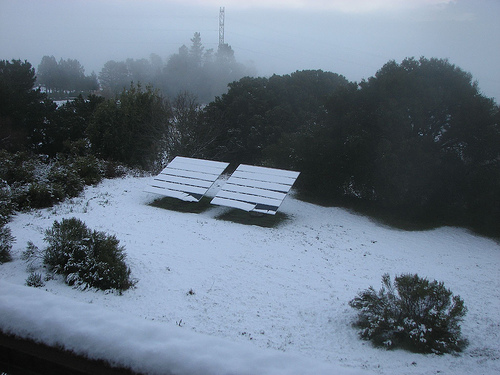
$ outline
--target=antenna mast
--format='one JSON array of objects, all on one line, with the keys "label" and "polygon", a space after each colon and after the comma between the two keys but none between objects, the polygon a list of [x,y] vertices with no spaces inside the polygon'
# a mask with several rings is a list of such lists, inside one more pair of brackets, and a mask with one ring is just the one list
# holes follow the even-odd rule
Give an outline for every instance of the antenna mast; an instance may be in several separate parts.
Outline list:
[{"label": "antenna mast", "polygon": [[220,7],[219,18],[219,48],[221,48],[224,44],[224,27],[225,11],[225,7]]}]

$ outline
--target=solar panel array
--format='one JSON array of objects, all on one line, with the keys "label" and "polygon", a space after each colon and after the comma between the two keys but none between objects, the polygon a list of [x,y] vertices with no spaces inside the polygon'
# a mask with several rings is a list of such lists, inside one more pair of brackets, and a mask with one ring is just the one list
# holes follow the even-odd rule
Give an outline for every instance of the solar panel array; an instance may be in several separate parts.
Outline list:
[{"label": "solar panel array", "polygon": [[148,192],[176,198],[187,201],[197,202],[202,198],[230,163],[198,159],[176,156],[158,176],[155,176],[151,183],[145,190]]},{"label": "solar panel array", "polygon": [[277,211],[292,186],[299,175],[299,172],[247,165],[241,164],[222,187],[211,202],[213,204],[237,208],[242,210],[274,215]]},{"label": "solar panel array", "polygon": [[[233,173],[211,201],[212,204],[236,208],[248,211],[266,214],[275,214],[300,173],[292,171],[241,164]],[[149,192],[193,202],[198,202],[206,193],[227,167],[229,163],[182,157],[177,156],[168,165],[158,176],[154,177],[151,183],[145,190]]]}]

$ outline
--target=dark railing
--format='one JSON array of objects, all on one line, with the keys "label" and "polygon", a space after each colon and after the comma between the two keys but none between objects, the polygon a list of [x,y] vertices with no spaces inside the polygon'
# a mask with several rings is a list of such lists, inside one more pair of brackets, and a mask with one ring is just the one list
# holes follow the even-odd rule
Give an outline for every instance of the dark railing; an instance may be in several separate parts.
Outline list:
[{"label": "dark railing", "polygon": [[49,346],[32,341],[5,334],[0,331],[0,374],[4,373],[10,375],[139,375],[129,369],[112,367],[104,361],[98,360],[90,360],[66,350]]}]

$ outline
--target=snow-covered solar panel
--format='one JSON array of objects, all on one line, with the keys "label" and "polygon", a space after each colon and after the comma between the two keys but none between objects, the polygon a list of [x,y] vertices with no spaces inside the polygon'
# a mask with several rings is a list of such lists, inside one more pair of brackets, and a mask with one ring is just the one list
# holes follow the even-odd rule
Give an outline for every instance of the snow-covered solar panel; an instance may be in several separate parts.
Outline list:
[{"label": "snow-covered solar panel", "polygon": [[176,198],[187,201],[197,202],[202,198],[230,163],[176,156],[159,175],[154,177],[150,184],[145,190],[148,192]]},{"label": "snow-covered solar panel", "polygon": [[300,173],[299,172],[247,165],[241,164],[235,171],[218,192],[211,202],[213,204],[241,209],[246,211],[250,211],[274,215],[278,209]]}]

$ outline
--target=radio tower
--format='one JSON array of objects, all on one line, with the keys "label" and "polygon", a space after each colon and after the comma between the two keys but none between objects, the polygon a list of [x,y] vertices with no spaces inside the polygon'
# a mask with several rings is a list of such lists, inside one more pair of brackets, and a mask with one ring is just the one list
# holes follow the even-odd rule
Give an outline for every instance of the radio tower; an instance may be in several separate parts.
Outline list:
[{"label": "radio tower", "polygon": [[224,7],[220,7],[219,18],[219,49],[225,44],[224,41],[224,25],[225,13],[225,9]]}]

